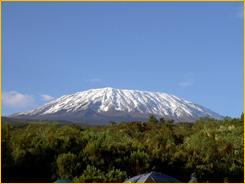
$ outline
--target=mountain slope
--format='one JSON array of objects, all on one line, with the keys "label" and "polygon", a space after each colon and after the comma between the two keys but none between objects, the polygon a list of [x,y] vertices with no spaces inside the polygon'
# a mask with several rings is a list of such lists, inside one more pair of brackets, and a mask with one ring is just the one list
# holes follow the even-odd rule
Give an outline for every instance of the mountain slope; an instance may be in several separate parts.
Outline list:
[{"label": "mountain slope", "polygon": [[214,118],[221,119],[222,116],[206,108],[169,94],[156,92],[150,92],[134,90],[126,90],[110,88],[102,88],[100,89],[94,89],[63,96],[29,112],[13,114],[12,117],[27,119],[37,119],[60,120],[79,122],[102,123],[106,123],[110,121],[123,121],[146,120],[150,115],[154,115],[157,117],[163,117],[169,119],[173,119],[176,121],[187,121],[191,122],[196,120],[197,118],[207,116]]}]

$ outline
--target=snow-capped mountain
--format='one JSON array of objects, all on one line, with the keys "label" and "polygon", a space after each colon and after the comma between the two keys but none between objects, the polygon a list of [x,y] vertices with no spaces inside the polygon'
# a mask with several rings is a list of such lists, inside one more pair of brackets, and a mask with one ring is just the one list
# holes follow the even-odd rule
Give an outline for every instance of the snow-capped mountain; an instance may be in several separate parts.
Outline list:
[{"label": "snow-capped mountain", "polygon": [[198,118],[207,116],[218,119],[222,119],[222,116],[206,108],[175,96],[164,93],[133,90],[116,89],[108,87],[108,88],[93,89],[68,95],[63,96],[48,103],[40,107],[24,113],[18,113],[11,116],[16,118],[33,119],[62,120],[76,122],[84,122],[97,124],[100,123],[107,123],[111,121],[121,122],[124,121],[129,121],[144,120],[148,119],[149,115],[154,115],[159,118],[160,117],[177,121],[187,121],[192,122]]}]

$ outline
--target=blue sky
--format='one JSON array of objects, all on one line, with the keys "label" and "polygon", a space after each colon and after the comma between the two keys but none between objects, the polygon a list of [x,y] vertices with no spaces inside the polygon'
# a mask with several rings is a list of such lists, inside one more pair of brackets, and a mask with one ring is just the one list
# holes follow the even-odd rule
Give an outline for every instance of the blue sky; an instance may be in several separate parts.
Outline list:
[{"label": "blue sky", "polygon": [[4,116],[12,113],[29,110],[62,95],[93,88],[110,87],[118,88],[165,92],[175,95],[207,107],[220,114],[234,117],[239,116],[243,110],[243,3],[162,3],[30,3],[2,2],[2,77],[3,105],[2,112]]}]

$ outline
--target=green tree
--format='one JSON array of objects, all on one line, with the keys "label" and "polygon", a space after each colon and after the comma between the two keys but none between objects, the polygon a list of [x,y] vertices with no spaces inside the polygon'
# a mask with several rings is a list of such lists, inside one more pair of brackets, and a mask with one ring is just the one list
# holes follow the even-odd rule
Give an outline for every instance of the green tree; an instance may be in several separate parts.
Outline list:
[{"label": "green tree", "polygon": [[104,182],[106,179],[104,172],[103,172],[99,169],[94,166],[88,165],[87,166],[85,170],[84,170],[82,175],[78,177],[76,177],[74,178],[74,182],[78,183],[85,182]]},{"label": "green tree", "polygon": [[171,119],[167,121],[169,124],[173,124],[175,122],[173,121],[175,120]]},{"label": "green tree", "polygon": [[77,163],[77,156],[75,154],[69,153],[64,153],[59,155],[56,162],[57,164],[57,173],[60,178],[65,179],[71,179],[73,177],[76,170],[78,166]]},{"label": "green tree", "polygon": [[243,182],[243,176],[244,162],[243,158],[244,152],[243,147],[244,124],[242,118],[229,118],[221,120],[217,120],[209,118],[201,118],[194,123],[183,123],[171,124],[167,122],[162,124],[157,122],[154,116],[150,121],[154,123],[134,122],[124,123],[86,128],[72,125],[56,124],[45,122],[31,122],[22,126],[11,125],[9,132],[7,126],[2,126],[2,169],[2,179],[6,182],[12,183],[19,182],[51,182],[58,178],[67,179],[71,179],[76,182],[121,182],[125,180],[127,176],[132,176],[153,170],[156,170],[170,175],[179,179],[184,182],[187,182],[191,173],[195,171],[201,183],[207,180],[223,182],[223,177],[228,176],[230,181],[239,182]]},{"label": "green tree", "polygon": [[163,124],[167,122],[166,121],[162,116],[159,120],[159,122]]},{"label": "green tree", "polygon": [[106,178],[106,182],[114,183],[123,182],[127,177],[127,173],[124,171],[119,170],[121,169],[116,169],[115,168],[111,169],[105,176]]},{"label": "green tree", "polygon": [[138,150],[131,152],[130,159],[131,168],[133,169],[133,174],[139,174],[147,170],[149,166],[149,155],[145,152],[141,150]]},{"label": "green tree", "polygon": [[158,122],[157,118],[153,115],[151,115],[148,120],[148,123],[153,124],[157,124]]},{"label": "green tree", "polygon": [[241,116],[241,120],[244,121],[244,113],[242,113]]}]

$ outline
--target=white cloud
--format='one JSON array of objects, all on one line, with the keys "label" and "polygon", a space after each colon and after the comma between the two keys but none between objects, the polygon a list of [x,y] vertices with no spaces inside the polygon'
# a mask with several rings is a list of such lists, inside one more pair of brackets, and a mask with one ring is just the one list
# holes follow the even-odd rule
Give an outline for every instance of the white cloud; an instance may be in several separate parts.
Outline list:
[{"label": "white cloud", "polygon": [[191,72],[187,72],[189,73],[185,73],[183,77],[183,80],[178,83],[177,85],[183,88],[185,88],[193,85],[195,80],[194,80],[196,77],[195,73]]},{"label": "white cloud", "polygon": [[103,81],[99,78],[90,78],[92,79],[88,79],[87,82],[95,83],[99,83]]},{"label": "white cloud", "polygon": [[8,92],[3,92],[2,95],[2,101],[3,105],[8,106],[6,107],[18,108],[22,108],[30,106],[34,103],[34,98],[32,96],[25,94],[20,93],[15,91],[12,91]]},{"label": "white cloud", "polygon": [[44,95],[41,95],[42,100],[45,101],[50,101],[54,99],[54,97],[46,94],[42,94]]},{"label": "white cloud", "polygon": [[179,86],[184,88],[192,85],[193,83],[190,81],[186,80],[186,81],[179,82],[178,85]]}]

